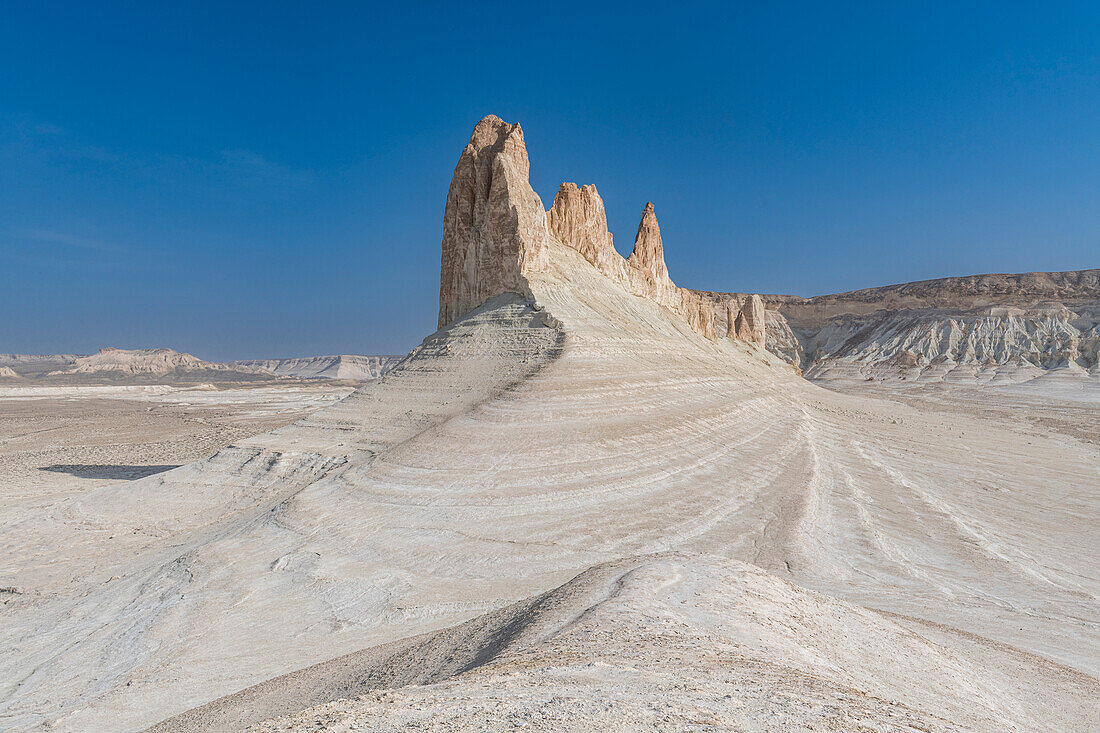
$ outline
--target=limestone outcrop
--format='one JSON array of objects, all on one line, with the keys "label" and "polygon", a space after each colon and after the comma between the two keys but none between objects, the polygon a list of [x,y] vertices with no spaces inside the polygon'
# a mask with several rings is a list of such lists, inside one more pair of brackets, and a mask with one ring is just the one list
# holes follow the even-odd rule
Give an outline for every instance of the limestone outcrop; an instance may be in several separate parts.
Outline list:
[{"label": "limestone outcrop", "polygon": [[[1051,371],[1073,374],[1100,375],[1100,269],[1074,271],[977,275],[922,281],[805,298],[789,295],[762,295],[767,349],[792,364],[812,379],[892,379],[1005,383],[1027,380]],[[748,338],[738,319],[750,296],[740,293],[693,291],[715,309],[731,337]]]},{"label": "limestone outcrop", "polygon": [[521,127],[491,115],[478,122],[454,172],[447,199],[443,231],[439,324],[440,328],[504,291],[530,295],[528,276],[548,267],[548,246],[553,240],[576,250],[597,269],[632,294],[650,299],[682,316],[692,329],[713,341],[717,336],[718,311],[712,302],[695,291],[677,287],[670,278],[664,257],[663,241],[652,202],[645,205],[630,257],[624,259],[614,248],[603,202],[595,186],[562,183],[548,212],[528,182],[529,164]]},{"label": "limestone outcrop", "polygon": [[477,124],[456,166],[448,193],[443,226],[439,323],[440,328],[496,295],[506,292],[528,293],[526,274],[546,268],[549,237],[547,218],[540,199],[529,184],[529,162],[520,124],[507,124],[491,114]]},{"label": "limestone outcrop", "polygon": [[612,234],[608,231],[604,204],[594,185],[577,186],[569,182],[561,184],[547,218],[551,234],[562,243],[578,251],[599,270],[631,293],[654,301],[683,316],[692,329],[710,339],[716,339],[714,309],[694,292],[677,287],[670,279],[664,257],[663,243],[653,204],[647,203],[637,230],[633,252],[626,260],[614,249]]},{"label": "limestone outcrop", "polygon": [[766,319],[764,306],[762,298],[757,294],[753,294],[742,304],[735,320],[733,330],[739,339],[753,343],[763,347],[765,343],[765,329]]},{"label": "limestone outcrop", "polygon": [[624,261],[615,249],[612,236],[608,229],[604,204],[595,186],[590,184],[579,187],[573,182],[562,183],[547,216],[550,232],[562,242],[574,248],[603,273],[614,278],[625,277]]},{"label": "limestone outcrop", "polygon": [[635,239],[634,249],[627,262],[643,276],[641,280],[649,291],[648,296],[660,302],[673,287],[665,264],[662,238],[652,202],[647,202],[645,206]]}]

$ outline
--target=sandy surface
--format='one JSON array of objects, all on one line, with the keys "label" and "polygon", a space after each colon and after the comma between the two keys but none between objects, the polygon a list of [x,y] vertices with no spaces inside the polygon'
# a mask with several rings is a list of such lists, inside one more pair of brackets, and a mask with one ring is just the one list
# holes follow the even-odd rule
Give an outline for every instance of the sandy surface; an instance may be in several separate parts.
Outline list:
[{"label": "sandy surface", "polygon": [[[588,569],[673,550],[618,596],[597,583],[581,593],[580,612],[543,622],[521,612],[501,628],[535,630],[526,643],[497,656],[497,634],[449,649],[432,643],[387,665],[378,650],[365,652],[357,683],[342,665],[290,684],[295,696],[268,696],[248,714],[259,729],[469,729],[525,723],[560,729],[584,723],[629,729],[741,726],[747,730],[1095,730],[1100,653],[1099,449],[1087,418],[1013,392],[991,390],[971,399],[841,393],[808,383],[777,357],[744,344],[706,341],[669,312],[612,286],[570,250],[557,249],[553,271],[531,285],[536,307],[503,295],[425,341],[400,367],[332,406],[263,435],[233,440],[209,460],[24,506],[0,506],[0,584],[23,589],[5,602],[0,642],[13,652],[0,660],[0,725],[16,730],[136,730],[274,678],[375,647],[446,629],[551,591]],[[334,697],[361,693],[367,698],[332,704]]]},{"label": "sandy surface", "polygon": [[304,385],[288,383],[256,387],[168,386],[0,386],[0,474],[6,502],[64,496],[97,486],[137,479],[210,456],[235,440],[261,433],[291,422],[347,395],[354,388],[345,384]]},{"label": "sandy surface", "polygon": [[[1100,724],[1100,710],[1084,714],[1049,703],[1051,698],[1097,698],[1100,686],[1094,679],[1008,647],[901,616],[873,612],[802,589],[750,565],[708,555],[665,553],[600,564],[556,589],[441,632],[343,657],[263,684],[167,721],[150,732],[250,729],[262,733],[308,730],[574,730],[578,729],[930,731],[1063,729]],[[263,716],[277,711],[298,711],[265,722]],[[1044,681],[1042,688],[1021,683],[1020,676]],[[321,696],[334,701],[300,710]]]}]

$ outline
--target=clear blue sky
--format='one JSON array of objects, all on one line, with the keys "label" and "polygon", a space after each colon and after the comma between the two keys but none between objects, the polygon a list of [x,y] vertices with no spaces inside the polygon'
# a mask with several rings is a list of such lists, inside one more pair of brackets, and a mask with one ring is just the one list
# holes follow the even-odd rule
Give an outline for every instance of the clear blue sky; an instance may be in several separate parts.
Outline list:
[{"label": "clear blue sky", "polygon": [[598,185],[619,250],[628,253],[643,204],[654,201],[673,279],[687,287],[811,295],[935,276],[1100,267],[1100,6],[1096,3],[539,3],[349,3],[81,3],[4,3],[0,33],[0,352],[87,352],[102,346],[169,346],[214,359],[341,353],[402,353],[435,328],[442,212],[452,169],[474,123],[488,112],[523,124],[532,161],[532,184],[548,206],[561,180]]}]

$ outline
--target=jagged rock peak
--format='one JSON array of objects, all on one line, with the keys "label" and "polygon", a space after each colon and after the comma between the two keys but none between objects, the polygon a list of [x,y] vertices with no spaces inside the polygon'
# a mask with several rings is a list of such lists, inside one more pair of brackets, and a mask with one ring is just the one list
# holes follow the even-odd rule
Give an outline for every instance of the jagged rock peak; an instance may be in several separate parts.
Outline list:
[{"label": "jagged rock peak", "polygon": [[765,311],[762,298],[757,294],[753,294],[743,302],[735,321],[731,321],[733,331],[737,338],[757,345],[761,347],[765,346]]},{"label": "jagged rock peak", "polygon": [[628,260],[629,263],[651,276],[658,281],[664,281],[668,279],[668,273],[664,258],[663,247],[660,230],[652,203],[647,201],[636,235],[634,249]]},{"label": "jagged rock peak", "polygon": [[612,236],[608,229],[604,204],[595,186],[590,184],[579,187],[573,182],[565,182],[560,185],[551,208],[547,213],[548,226],[552,234],[565,244],[577,250],[589,261],[606,274],[613,274],[622,258],[614,248]]},{"label": "jagged rock peak", "polygon": [[443,225],[439,326],[445,325],[493,297],[504,292],[528,293],[526,274],[546,269],[549,234],[546,215],[541,201],[529,184],[529,161],[520,124],[508,124],[493,114],[477,123],[455,169],[448,193]]}]

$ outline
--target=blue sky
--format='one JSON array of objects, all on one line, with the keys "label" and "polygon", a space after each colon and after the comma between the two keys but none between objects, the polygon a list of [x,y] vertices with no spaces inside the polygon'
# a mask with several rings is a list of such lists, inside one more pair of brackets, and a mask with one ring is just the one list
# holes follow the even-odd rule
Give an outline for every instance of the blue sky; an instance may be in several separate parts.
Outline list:
[{"label": "blue sky", "polygon": [[941,276],[1100,267],[1100,5],[1093,3],[635,3],[625,4],[485,4],[5,3],[0,38],[0,352],[87,352],[103,346],[169,346],[212,359],[406,351],[435,327],[442,210],[452,169],[474,123],[488,112],[523,124],[532,161],[532,184],[548,206],[561,180],[598,185],[617,246],[626,255],[645,201],[654,201],[673,279],[687,287],[809,295]]}]

